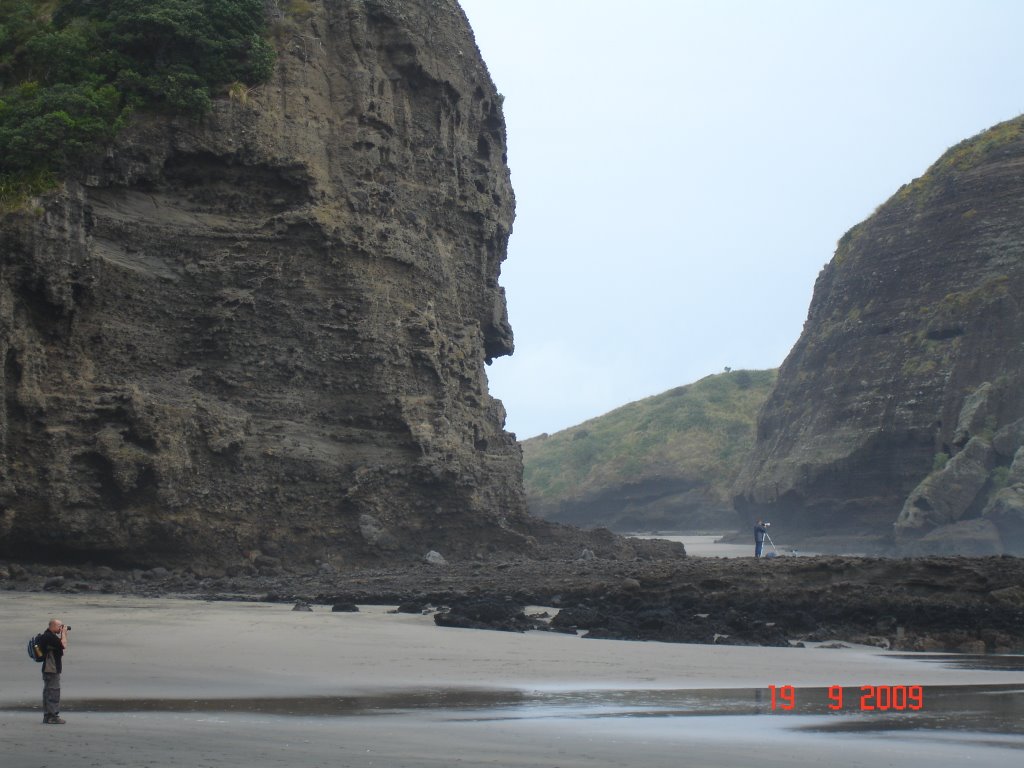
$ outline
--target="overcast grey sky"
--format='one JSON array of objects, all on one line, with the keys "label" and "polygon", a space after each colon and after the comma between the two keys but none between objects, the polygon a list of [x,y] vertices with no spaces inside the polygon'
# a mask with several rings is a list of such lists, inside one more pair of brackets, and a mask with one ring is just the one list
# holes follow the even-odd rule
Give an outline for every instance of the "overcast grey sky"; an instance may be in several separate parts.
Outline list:
[{"label": "overcast grey sky", "polygon": [[1024,3],[1013,0],[860,0],[839,3],[826,0],[460,0],[504,103],[517,217],[501,282],[506,289],[517,351],[488,368],[492,392],[508,409],[507,427],[521,438],[557,431],[625,404],[724,369],[778,367],[800,334],[816,277],[843,234],[960,140],[1024,111]]}]

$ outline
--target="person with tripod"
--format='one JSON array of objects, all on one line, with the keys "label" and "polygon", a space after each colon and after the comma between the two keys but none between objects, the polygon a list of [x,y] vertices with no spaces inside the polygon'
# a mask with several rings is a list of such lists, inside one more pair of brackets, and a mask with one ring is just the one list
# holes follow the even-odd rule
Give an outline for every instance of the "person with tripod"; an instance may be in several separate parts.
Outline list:
[{"label": "person with tripod", "polygon": [[771,524],[758,519],[755,524],[754,531],[755,548],[754,550],[755,558],[761,558],[764,540],[767,532],[767,527]]}]

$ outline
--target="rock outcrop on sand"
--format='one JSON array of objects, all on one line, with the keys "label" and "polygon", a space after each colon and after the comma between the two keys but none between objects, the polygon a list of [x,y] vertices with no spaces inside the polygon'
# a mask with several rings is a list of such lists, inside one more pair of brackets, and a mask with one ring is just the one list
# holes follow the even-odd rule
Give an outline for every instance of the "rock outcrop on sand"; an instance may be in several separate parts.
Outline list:
[{"label": "rock outcrop on sand", "polygon": [[901,189],[869,218],[840,239],[835,256],[819,275],[804,332],[780,370],[778,382],[760,415],[754,451],[737,481],[735,502],[744,525],[760,515],[807,539],[854,537],[882,548],[896,544],[905,551],[979,554],[1024,553],[1024,487],[1019,450],[1024,443],[1024,194],[1019,168],[1024,160],[1024,118],[1017,118],[953,147],[922,176]]},{"label": "rock outcrop on sand", "polygon": [[69,594],[111,593],[151,596],[189,596],[206,599],[259,599],[277,602],[284,608],[302,604],[323,612],[342,605],[387,604],[409,613],[435,613],[439,625],[514,631],[548,629],[602,638],[737,645],[788,645],[794,642],[854,642],[901,650],[1024,653],[1024,559],[1013,557],[953,557],[877,558],[784,556],[772,559],[686,557],[668,542],[652,540],[637,550],[638,541],[609,536],[592,538],[597,548],[587,559],[580,556],[579,544],[540,544],[529,557],[494,558],[488,562],[462,561],[441,569],[424,562],[332,573],[319,569],[234,567],[118,571],[109,568],[0,564],[0,590],[51,592]]},{"label": "rock outcrop on sand", "polygon": [[438,550],[453,557],[526,547],[520,449],[504,428],[503,406],[488,395],[484,361],[512,353],[513,341],[498,280],[514,212],[501,103],[456,0],[369,0],[309,4],[310,14],[281,22],[277,71],[269,83],[237,99],[218,101],[204,120],[139,115],[109,150],[51,193],[0,219],[0,349],[3,401],[0,411],[0,554],[17,558],[131,564],[217,563],[298,557],[355,562]]}]

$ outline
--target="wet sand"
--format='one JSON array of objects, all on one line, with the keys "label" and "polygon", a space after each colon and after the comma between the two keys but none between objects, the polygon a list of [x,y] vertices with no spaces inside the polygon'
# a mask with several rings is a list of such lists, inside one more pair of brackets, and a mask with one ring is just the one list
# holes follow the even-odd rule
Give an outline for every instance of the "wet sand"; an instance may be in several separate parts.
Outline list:
[{"label": "wet sand", "polygon": [[[968,669],[865,648],[747,648],[592,640],[546,633],[515,634],[436,627],[430,617],[392,614],[374,605],[359,613],[293,612],[284,605],[106,597],[0,593],[0,640],[11,652],[0,657],[0,740],[3,768],[50,766],[507,766],[779,766],[827,764],[841,766],[900,764],[1017,766],[1024,754],[1024,672],[1016,662],[987,669]],[[39,670],[19,651],[28,635],[40,631],[51,614],[74,625],[63,681],[65,727],[41,726]],[[919,711],[859,712],[860,685],[921,686],[925,702]],[[795,685],[793,711],[772,710],[768,685]],[[844,686],[844,711],[830,713],[827,686]]]},{"label": "wet sand", "polygon": [[723,534],[683,534],[669,533],[663,534],[641,533],[627,533],[626,537],[646,540],[657,539],[681,543],[685,546],[687,555],[691,557],[724,557],[731,558],[752,556],[754,547],[735,543],[719,543]]},{"label": "wet sand", "polygon": [[[633,538],[646,539],[657,539],[681,543],[685,546],[687,555],[691,557],[704,558],[729,558],[752,557],[754,553],[753,536],[750,543],[739,543],[722,540],[728,533],[716,534],[657,534],[635,533],[626,535]],[[784,542],[777,543],[773,546],[771,541],[765,541],[764,554],[775,556],[815,556],[821,554],[815,551],[795,549]]]},{"label": "wet sand", "polygon": [[726,558],[747,557],[753,556],[753,544],[746,544],[722,542],[722,537],[726,534],[647,534],[637,533],[628,535],[635,538],[646,539],[659,539],[681,543],[685,546],[687,555],[691,557],[722,557]]}]

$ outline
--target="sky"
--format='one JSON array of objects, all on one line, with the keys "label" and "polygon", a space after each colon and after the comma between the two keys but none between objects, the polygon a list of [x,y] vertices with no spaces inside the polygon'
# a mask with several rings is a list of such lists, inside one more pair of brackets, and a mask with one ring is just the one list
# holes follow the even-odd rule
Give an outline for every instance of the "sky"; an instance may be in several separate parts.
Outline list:
[{"label": "sky", "polygon": [[1024,111],[1024,3],[1013,0],[692,0],[460,0],[504,105],[517,216],[500,282],[506,290],[517,351],[488,367],[491,394],[505,402],[508,429],[522,439],[567,428],[626,404],[731,368],[777,368],[801,333],[817,274],[831,258],[839,238],[957,142]]}]

